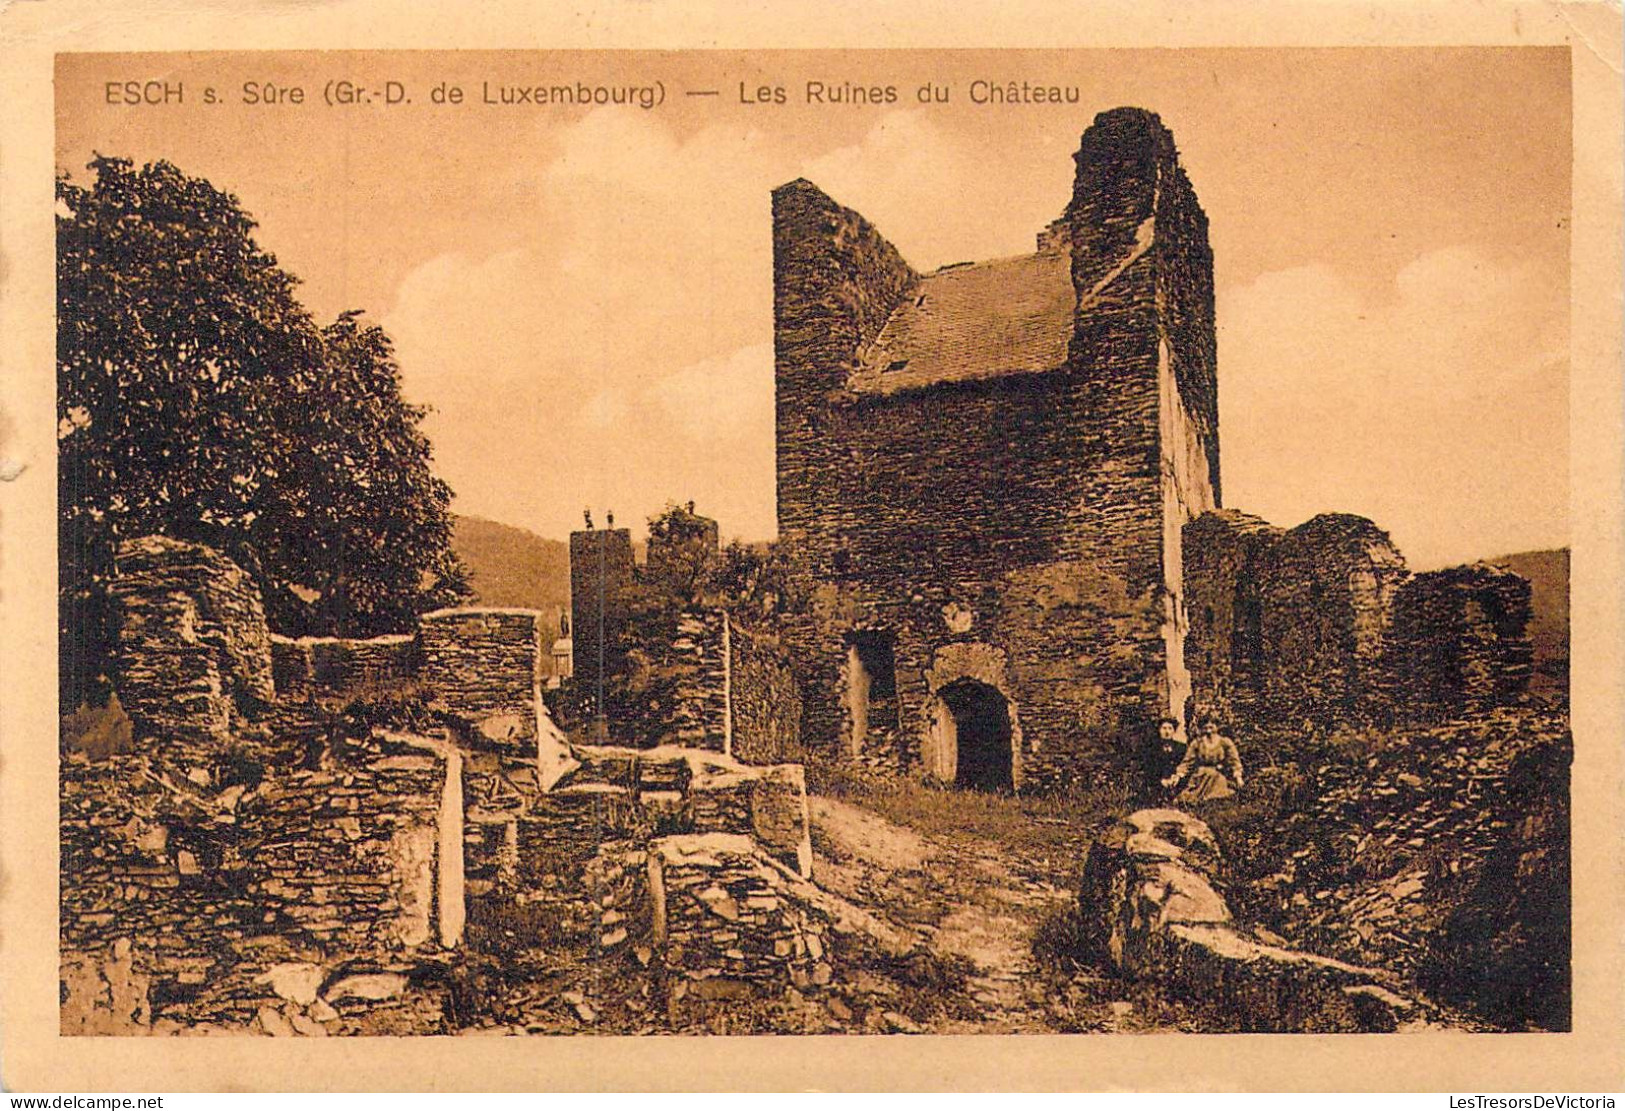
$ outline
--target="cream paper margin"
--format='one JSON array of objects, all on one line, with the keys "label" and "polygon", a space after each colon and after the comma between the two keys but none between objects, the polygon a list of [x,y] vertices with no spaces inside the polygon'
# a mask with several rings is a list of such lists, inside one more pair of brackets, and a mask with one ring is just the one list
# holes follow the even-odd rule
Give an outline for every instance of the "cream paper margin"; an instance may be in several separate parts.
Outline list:
[{"label": "cream paper margin", "polygon": [[[507,0],[429,9],[361,0],[345,3],[205,2],[118,7],[94,0],[28,0],[0,13],[0,476],[22,472],[0,483],[0,1077],[7,1090],[56,1092],[238,1090],[672,1090],[1619,1091],[1625,1088],[1625,837],[1622,832],[1621,527],[1625,499],[1621,357],[1621,13],[1605,4],[1332,2],[1179,3],[1175,0],[1119,0],[1091,5],[1045,0],[969,10],[948,2],[670,5],[602,0],[543,8]],[[57,821],[54,478],[53,55],[60,51],[352,49],[593,49],[1551,45],[1571,47],[1573,90],[1571,480],[1574,779],[1574,1032],[1570,1034],[1127,1035],[932,1037],[255,1039],[62,1038],[57,1035]]]}]

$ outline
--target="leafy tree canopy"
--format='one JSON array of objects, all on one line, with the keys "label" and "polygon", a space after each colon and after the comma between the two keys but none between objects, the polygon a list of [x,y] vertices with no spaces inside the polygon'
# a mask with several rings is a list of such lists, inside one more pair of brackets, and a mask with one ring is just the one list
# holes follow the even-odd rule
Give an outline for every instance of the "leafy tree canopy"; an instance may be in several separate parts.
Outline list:
[{"label": "leafy tree canopy", "polygon": [[162,161],[137,168],[129,160],[96,156],[88,187],[59,172],[57,186],[59,486],[65,664],[95,670],[107,636],[104,591],[118,542],[152,532],[213,544],[259,578],[273,628],[293,634],[368,635],[405,628],[414,614],[466,596],[466,579],[451,550],[450,489],[431,472],[431,448],[419,425],[426,411],[405,403],[389,338],[353,312],[322,328],[296,298],[296,279],[254,241],[255,222],[235,197]]}]

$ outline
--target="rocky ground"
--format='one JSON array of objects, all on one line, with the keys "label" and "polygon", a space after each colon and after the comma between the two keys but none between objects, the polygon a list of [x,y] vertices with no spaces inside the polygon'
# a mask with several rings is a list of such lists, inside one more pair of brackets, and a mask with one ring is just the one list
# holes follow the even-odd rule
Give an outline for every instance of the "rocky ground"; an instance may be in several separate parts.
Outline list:
[{"label": "rocky ground", "polygon": [[[817,885],[869,925],[834,937],[829,981],[801,984],[775,999],[668,997],[649,969],[653,954],[642,943],[611,954],[560,941],[545,922],[470,921],[470,959],[452,987],[456,1024],[464,1033],[753,1034],[909,1034],[1207,1031],[1237,1030],[1237,1017],[1185,1005],[1155,983],[1125,981],[1079,960],[1076,892],[1092,836],[1137,805],[1129,798],[1013,798],[932,790],[915,782],[821,782],[809,799]],[[1388,970],[1441,1006],[1429,1011],[1445,1024],[1473,1030],[1561,1026],[1567,1006],[1548,1003],[1567,967],[1556,920],[1530,953],[1528,908],[1550,903],[1535,887],[1566,883],[1567,723],[1555,715],[1501,713],[1478,721],[1357,739],[1315,760],[1257,768],[1243,793],[1198,811],[1215,829],[1227,863],[1215,880],[1241,920],[1266,941]],[[1441,954],[1454,964],[1427,981]]]},{"label": "rocky ground", "polygon": [[1568,769],[1573,750],[1566,715],[1535,709],[1504,709],[1469,720],[1346,737],[1315,760],[1259,770],[1236,805],[1207,814],[1230,858],[1236,912],[1304,947],[1353,962],[1390,969],[1421,984],[1436,999],[1466,1005],[1493,1027],[1562,1029],[1568,1020]]},{"label": "rocky ground", "polygon": [[[1069,953],[1078,871],[1087,848],[1089,829],[1085,823],[1023,814],[1017,800],[981,800],[1009,811],[1008,821],[998,824],[1003,842],[959,828],[922,834],[851,802],[816,796],[810,802],[820,884],[919,936],[921,945],[962,971],[963,979],[921,1030],[934,1034],[1075,1032],[1199,1028],[1193,1015],[1142,986],[1131,985],[1077,965]],[[1021,853],[1010,834],[1026,834],[1027,847],[1038,851]]]},{"label": "rocky ground", "polygon": [[1130,984],[1080,965],[1072,954],[1077,878],[1098,814],[1091,808],[1069,808],[1053,802],[981,797],[971,799],[902,784],[880,793],[844,798],[810,797],[818,885],[871,919],[890,945],[877,945],[872,935],[838,937],[833,982],[793,988],[776,1000],[668,998],[644,968],[650,953],[639,946],[618,959],[552,945],[517,949],[503,938],[546,937],[535,923],[471,923],[470,942],[485,955],[474,959],[455,997],[467,1001],[463,1033],[750,1034],[916,1034],[1115,1032],[1221,1028],[1144,984]]}]

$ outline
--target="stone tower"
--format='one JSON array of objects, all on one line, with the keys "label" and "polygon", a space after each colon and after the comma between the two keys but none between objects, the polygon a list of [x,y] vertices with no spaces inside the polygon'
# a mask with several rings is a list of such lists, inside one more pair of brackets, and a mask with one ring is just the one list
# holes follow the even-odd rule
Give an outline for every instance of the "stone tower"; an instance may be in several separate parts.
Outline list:
[{"label": "stone tower", "polygon": [[570,533],[571,627],[573,679],[581,698],[581,707],[601,723],[607,711],[603,698],[609,676],[616,672],[616,655],[627,614],[627,595],[633,583],[634,558],[629,529],[586,529]]},{"label": "stone tower", "polygon": [[805,738],[844,759],[931,775],[966,787],[1019,787],[1118,776],[1120,756],[1165,712],[1183,713],[1190,687],[1183,661],[1181,527],[1218,503],[1218,447],[1212,271],[1205,220],[1166,127],[1149,111],[1119,109],[1099,115],[1081,139],[1072,198],[1031,254],[917,273],[871,224],[801,179],[773,192],[778,513],[781,538],[800,549],[812,605],[789,631],[806,699]]}]

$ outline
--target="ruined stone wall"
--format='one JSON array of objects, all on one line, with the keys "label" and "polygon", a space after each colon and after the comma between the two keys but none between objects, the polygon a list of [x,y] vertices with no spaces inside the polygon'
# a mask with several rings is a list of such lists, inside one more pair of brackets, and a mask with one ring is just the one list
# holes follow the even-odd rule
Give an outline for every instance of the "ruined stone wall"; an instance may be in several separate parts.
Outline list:
[{"label": "ruined stone wall", "polygon": [[395,635],[366,639],[311,637],[293,639],[272,634],[270,640],[277,698],[284,700],[341,697],[364,690],[399,686],[415,677],[417,665],[415,635]]},{"label": "ruined stone wall", "polygon": [[[343,751],[330,770],[301,770],[269,778],[239,810],[243,850],[257,873],[247,889],[260,905],[276,907],[283,918],[283,931],[306,936],[330,953],[375,953],[419,947],[438,939],[437,871],[442,803],[447,776],[446,759],[433,752],[371,740]],[[448,818],[461,829],[461,811]]]},{"label": "ruined stone wall", "polygon": [[629,596],[634,580],[634,558],[629,529],[604,529],[572,532],[570,537],[572,661],[574,685],[586,716],[602,712],[596,701],[602,686],[619,670],[619,646],[627,618]]},{"label": "ruined stone wall", "polygon": [[1185,658],[1193,679],[1193,707],[1237,721],[1250,721],[1258,712],[1265,679],[1259,586],[1263,573],[1263,559],[1283,533],[1261,519],[1233,510],[1218,510],[1203,515],[1183,529],[1184,587],[1189,624],[1185,644]]},{"label": "ruined stone wall", "polygon": [[678,615],[670,642],[651,642],[632,651],[629,681],[616,687],[610,714],[613,734],[622,742],[648,747],[675,745],[734,755],[749,763],[774,764],[800,755],[799,736],[802,703],[792,670],[776,638],[744,630],[722,609],[691,609]]},{"label": "ruined stone wall", "polygon": [[641,642],[627,647],[627,670],[606,691],[609,733],[619,742],[639,746],[682,745],[724,752],[728,742],[728,673],[726,615],[719,609],[694,609],[677,613],[667,626],[651,623]]},{"label": "ruined stone wall", "polygon": [[[831,578],[839,539],[832,529],[839,498],[832,496],[833,483],[849,459],[838,430],[829,427],[830,400],[842,391],[860,350],[876,337],[918,275],[866,219],[837,203],[811,183],[801,178],[772,192],[774,280],[777,477],[777,517],[781,539],[804,554],[817,581]],[[787,632],[791,650],[798,658],[804,692],[809,696],[803,724],[807,742],[830,752],[839,730],[834,692],[839,661],[823,621],[796,622]]]},{"label": "ruined stone wall", "polygon": [[731,754],[743,763],[759,765],[778,764],[797,760],[802,754],[800,734],[803,700],[787,655],[780,646],[777,637],[749,630],[734,622],[730,630],[729,644],[731,649],[729,706],[732,717]]},{"label": "ruined stone wall", "polygon": [[752,768],[701,750],[672,748],[650,749],[580,746],[578,765],[551,789],[544,791],[528,763],[503,753],[471,754],[464,763],[465,819],[463,845],[471,937],[477,945],[488,930],[524,930],[530,943],[598,953],[646,941],[651,928],[641,853],[654,836],[716,832],[750,838],[761,852],[803,876],[811,874],[812,858],[804,779],[800,766]]},{"label": "ruined stone wall", "polygon": [[1187,604],[1191,621],[1184,652],[1192,671],[1196,708],[1246,732],[1410,720],[1440,720],[1515,702],[1526,688],[1530,672],[1528,583],[1513,573],[1482,564],[1411,576],[1386,534],[1362,517],[1326,513],[1285,532],[1246,514],[1226,511],[1207,514],[1184,528]]},{"label": "ruined stone wall", "polygon": [[1364,518],[1343,514],[1322,514],[1286,532],[1269,550],[1260,584],[1261,638],[1266,661],[1260,709],[1269,721],[1292,722],[1307,719],[1318,725],[1362,719],[1382,702],[1384,653],[1395,593],[1410,573],[1386,534]]},{"label": "ruined stone wall", "polygon": [[728,664],[724,625],[729,617],[721,610],[686,611],[679,619],[677,634],[668,649],[660,655],[660,665],[670,677],[671,702],[654,708],[651,714],[657,726],[651,739],[657,744],[673,744],[723,752],[728,742]]},{"label": "ruined stone wall", "polygon": [[703,750],[668,748],[647,750],[579,745],[580,766],[561,781],[557,790],[594,788],[626,792],[642,816],[621,830],[649,829],[657,833],[717,832],[752,836],[774,857],[803,875],[810,875],[812,863],[804,770],[799,764],[752,766]]},{"label": "ruined stone wall", "polygon": [[[144,755],[64,764],[61,780],[63,1028],[66,1033],[165,1032],[198,1025],[276,1033],[441,1032],[438,998],[409,990],[407,970],[433,957],[459,918],[453,907],[440,907],[442,862],[458,870],[450,890],[460,893],[460,862],[440,860],[448,765],[436,753],[374,741],[347,747],[329,767],[205,785],[186,780],[162,756]],[[396,970],[359,990],[344,974],[357,961]]]},{"label": "ruined stone wall", "polygon": [[665,971],[682,979],[683,990],[704,998],[747,998],[753,986],[765,982],[778,986],[830,983],[833,969],[825,959],[829,924],[811,907],[786,895],[785,877],[763,859],[760,850],[748,836],[700,833],[659,838],[648,849],[649,894],[652,905],[653,934]]},{"label": "ruined stone wall", "polygon": [[[1006,697],[1020,717],[1016,777],[1025,786],[1112,775],[1122,738],[1143,732],[1168,703],[1169,627],[1179,600],[1169,601],[1164,550],[1168,514],[1188,515],[1212,505],[1216,478],[1216,392],[1212,386],[1211,297],[1203,218],[1179,172],[1171,139],[1154,117],[1133,112],[1102,115],[1084,138],[1068,220],[1079,305],[1067,363],[1053,370],[940,382],[913,389],[849,392],[847,376],[859,354],[918,279],[872,227],[801,180],[774,193],[780,535],[806,549],[813,585],[812,614],[786,630],[805,698],[803,737],[809,750],[836,757],[852,731],[845,691],[846,633],[858,628],[893,634],[902,736],[876,735],[880,747],[856,757],[883,766],[919,767],[937,713],[936,690],[955,679],[944,663],[961,646],[979,646],[1002,657]],[[1166,377],[1193,395],[1166,403]],[[1176,468],[1183,480],[1169,495],[1163,474]],[[1176,253],[1188,257],[1159,278],[1159,266]],[[1166,319],[1159,303],[1179,300],[1178,317]],[[1153,251],[1163,218],[1170,222],[1169,239]],[[1180,442],[1163,443],[1165,423]]]},{"label": "ruined stone wall", "polygon": [[1530,615],[1530,586],[1527,580],[1512,572],[1483,563],[1415,575],[1399,589],[1395,602],[1388,663],[1394,694],[1408,718],[1441,720],[1478,712],[1513,701],[1529,686],[1533,653],[1526,631]]},{"label": "ruined stone wall", "polygon": [[518,609],[450,609],[422,615],[418,631],[419,680],[438,706],[467,722],[490,741],[522,750],[535,744],[539,709],[542,662],[548,644],[543,617],[538,611]]},{"label": "ruined stone wall", "polygon": [[[538,613],[514,610],[449,610],[424,616],[416,639],[270,641],[253,606],[226,635],[211,627],[225,608],[211,592],[234,587],[231,565],[206,550],[161,541],[140,547],[161,556],[161,592],[143,564],[125,588],[147,641],[169,636],[204,661],[217,687],[255,675],[236,649],[259,633],[265,702],[278,675],[286,690],[251,732],[230,717],[217,730],[160,734],[141,756],[70,757],[62,776],[62,1022],[67,1033],[177,1032],[198,1027],[286,1035],[443,1033],[452,1022],[452,967],[466,928],[487,940],[524,928],[535,941],[593,955],[630,945],[647,951],[653,923],[645,846],[656,835],[714,834],[746,839],[759,866],[810,874],[811,848],[804,778],[798,765],[754,768],[696,748],[567,750],[536,702],[541,643]],[[318,700],[411,677],[440,708],[474,727],[432,737],[375,730],[359,738],[321,715]],[[730,627],[722,610],[692,614],[674,649],[695,654],[692,718],[706,728],[699,740],[723,748],[730,719]],[[771,645],[754,645],[745,681],[752,720],[772,736],[787,676]],[[717,959],[748,982],[755,964],[731,965],[726,951]],[[748,898],[742,929],[755,929],[758,906]],[[780,918],[761,918],[774,951]],[[156,669],[136,681],[169,682],[176,676]],[[309,729],[296,746],[282,733]]]},{"label": "ruined stone wall", "polygon": [[131,718],[138,740],[151,736],[186,742],[204,753],[228,746],[234,733],[264,714],[274,697],[271,649],[260,594],[252,579],[232,562],[206,546],[150,535],[120,545],[112,592],[119,628],[115,659],[120,702]]}]

